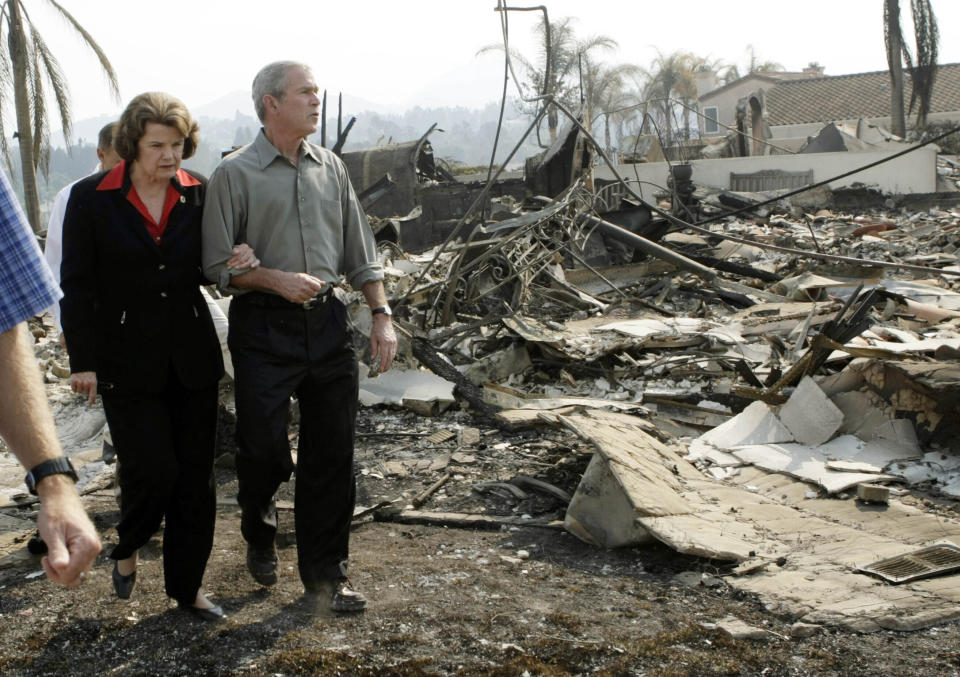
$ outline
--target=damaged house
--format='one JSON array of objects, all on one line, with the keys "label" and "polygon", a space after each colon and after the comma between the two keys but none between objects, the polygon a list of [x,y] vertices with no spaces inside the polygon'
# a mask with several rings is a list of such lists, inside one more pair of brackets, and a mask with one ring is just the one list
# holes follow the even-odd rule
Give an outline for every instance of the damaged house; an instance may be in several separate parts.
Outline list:
[{"label": "damaged house", "polygon": [[[890,128],[890,89],[889,72],[882,71],[825,77],[822,67],[811,66],[800,73],[753,73],[721,87],[712,87],[717,81],[709,72],[698,81],[700,111],[699,126],[700,137],[708,144],[714,144],[726,138],[733,129],[746,134],[734,141],[732,155],[750,156],[797,152],[828,123],[852,128],[856,136],[870,142],[874,140],[868,130],[872,127]],[[937,67],[928,121],[932,124],[960,122],[960,64],[944,64]],[[909,73],[905,73],[905,91],[911,90]]]}]

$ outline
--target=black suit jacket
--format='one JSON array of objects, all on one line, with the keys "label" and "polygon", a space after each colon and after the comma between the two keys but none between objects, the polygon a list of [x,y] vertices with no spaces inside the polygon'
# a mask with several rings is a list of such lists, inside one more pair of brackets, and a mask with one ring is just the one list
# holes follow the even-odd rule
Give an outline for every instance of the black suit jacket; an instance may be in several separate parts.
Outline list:
[{"label": "black suit jacket", "polygon": [[61,301],[62,323],[73,372],[96,371],[100,391],[120,395],[162,392],[172,372],[187,389],[200,389],[216,383],[223,374],[222,356],[216,331],[199,286],[206,283],[201,271],[201,219],[205,185],[203,176],[187,173],[196,185],[184,185],[175,178],[171,181],[181,196],[173,208],[159,246],[151,237],[138,210],[126,199],[131,186],[127,170],[119,187],[104,190],[102,184],[108,172],[97,174],[73,185],[64,220],[61,285],[65,295]]}]

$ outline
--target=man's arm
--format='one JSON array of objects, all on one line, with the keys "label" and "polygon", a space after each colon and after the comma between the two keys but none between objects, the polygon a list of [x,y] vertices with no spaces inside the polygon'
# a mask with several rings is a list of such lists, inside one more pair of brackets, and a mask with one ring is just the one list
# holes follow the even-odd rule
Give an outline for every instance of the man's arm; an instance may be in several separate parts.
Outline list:
[{"label": "man's arm", "polygon": [[[392,323],[392,317],[384,313],[377,313],[372,316],[372,324],[370,338],[370,345],[371,357],[375,363],[379,357],[379,371],[383,373],[389,369],[397,351],[397,338]],[[370,310],[388,305],[386,295],[382,281],[377,280],[365,283],[361,288]]]},{"label": "man's arm", "polygon": [[302,303],[313,298],[323,291],[326,282],[306,273],[296,273],[267,268],[261,266],[243,273],[231,275],[230,286],[239,289],[273,292],[294,303]]},{"label": "man's arm", "polygon": [[[24,468],[30,469],[43,462],[63,455],[48,405],[25,322],[0,334],[0,383],[5,384],[0,390],[0,433]],[[36,487],[41,503],[38,525],[43,540],[48,546],[48,555],[43,558],[43,566],[49,579],[68,585],[78,585],[101,548],[99,538],[83,507],[72,480],[63,474],[41,478]]]}]

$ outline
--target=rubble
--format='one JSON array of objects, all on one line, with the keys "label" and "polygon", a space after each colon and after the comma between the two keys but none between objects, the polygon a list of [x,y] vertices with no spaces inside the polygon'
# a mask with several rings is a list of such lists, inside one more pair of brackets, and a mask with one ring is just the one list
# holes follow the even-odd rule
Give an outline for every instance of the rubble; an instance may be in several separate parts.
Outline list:
[{"label": "rubble", "polygon": [[[380,440],[379,454],[357,454],[363,496],[355,520],[487,529],[534,527],[555,535],[561,528],[593,546],[611,548],[661,543],[677,552],[712,562],[718,583],[759,595],[769,609],[795,619],[792,637],[807,637],[832,624],[865,631],[922,627],[960,616],[955,572],[892,587],[857,568],[945,540],[960,543],[960,524],[955,509],[933,510],[914,499],[929,495],[951,506],[960,493],[960,284],[960,211],[950,209],[848,211],[777,200],[756,209],[764,195],[693,192],[676,205],[685,218],[702,217],[693,227],[678,219],[668,194],[644,201],[623,185],[590,180],[584,140],[573,129],[542,157],[528,161],[527,199],[492,185],[457,186],[434,165],[426,139],[355,159],[372,172],[358,190],[370,189],[389,296],[402,338],[396,369],[379,376],[365,363],[360,402],[381,412],[360,439]],[[61,356],[45,334],[37,344],[66,448],[76,459],[98,450],[102,416],[64,393]],[[344,293],[361,357],[369,318],[359,292]],[[460,191],[455,211],[425,219],[430,190]],[[22,479],[3,466],[9,507]],[[517,552],[493,559],[517,567],[527,560]],[[24,522],[9,514],[5,533],[23,532]],[[746,209],[732,216],[725,203]]]}]

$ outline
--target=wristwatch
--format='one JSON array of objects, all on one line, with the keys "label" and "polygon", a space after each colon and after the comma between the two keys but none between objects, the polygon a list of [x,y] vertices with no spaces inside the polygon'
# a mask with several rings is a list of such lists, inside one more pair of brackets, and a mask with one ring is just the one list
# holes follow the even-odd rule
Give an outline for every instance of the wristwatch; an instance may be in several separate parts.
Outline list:
[{"label": "wristwatch", "polygon": [[72,464],[68,458],[64,457],[59,457],[41,463],[32,468],[26,475],[25,480],[27,487],[31,494],[37,495],[36,486],[40,480],[48,476],[56,474],[65,474],[71,477],[75,483],[78,481],[78,476]]},{"label": "wristwatch", "polygon": [[393,315],[392,310],[389,305],[384,305],[378,307],[371,310],[372,315],[380,314],[384,314],[389,317]]}]

